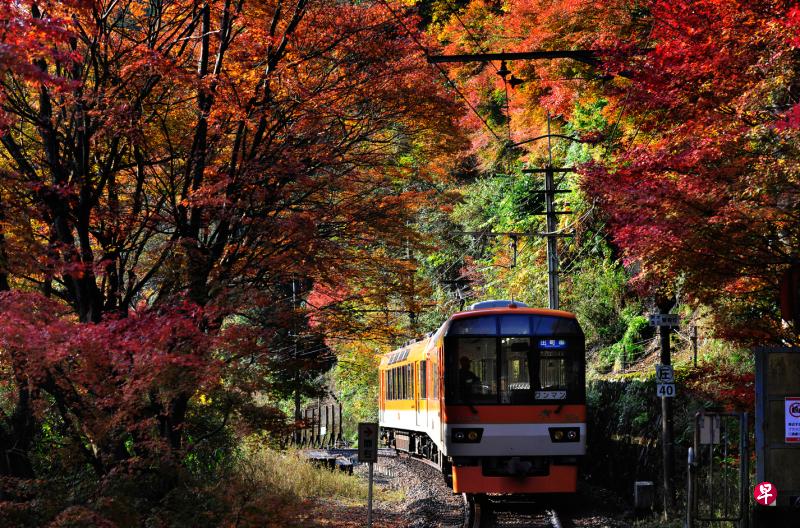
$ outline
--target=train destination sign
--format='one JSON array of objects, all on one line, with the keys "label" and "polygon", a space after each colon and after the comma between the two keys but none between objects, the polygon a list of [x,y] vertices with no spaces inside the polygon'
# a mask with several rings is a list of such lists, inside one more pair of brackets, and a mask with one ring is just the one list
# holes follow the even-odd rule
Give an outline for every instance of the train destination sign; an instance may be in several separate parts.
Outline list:
[{"label": "train destination sign", "polygon": [[787,397],[785,400],[785,443],[800,443],[800,397]]}]

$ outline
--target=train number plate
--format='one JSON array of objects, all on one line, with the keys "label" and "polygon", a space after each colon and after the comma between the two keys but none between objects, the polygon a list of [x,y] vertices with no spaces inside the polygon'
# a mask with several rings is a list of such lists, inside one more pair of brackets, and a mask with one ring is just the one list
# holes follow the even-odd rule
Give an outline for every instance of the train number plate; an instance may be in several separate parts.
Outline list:
[{"label": "train number plate", "polygon": [[535,391],[535,398],[543,400],[561,400],[566,399],[566,391]]}]

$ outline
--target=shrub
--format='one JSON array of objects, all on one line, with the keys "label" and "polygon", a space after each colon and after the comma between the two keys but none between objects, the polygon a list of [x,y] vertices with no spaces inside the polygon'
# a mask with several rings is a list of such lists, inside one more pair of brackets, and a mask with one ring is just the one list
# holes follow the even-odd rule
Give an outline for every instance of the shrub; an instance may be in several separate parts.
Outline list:
[{"label": "shrub", "polygon": [[603,370],[607,370],[613,367],[617,369],[634,361],[640,357],[644,349],[643,345],[646,341],[648,337],[652,336],[652,331],[646,317],[639,315],[633,315],[627,310],[621,313],[623,320],[627,319],[627,324],[626,329],[621,339],[617,342],[608,347],[601,349],[599,356],[599,367]]}]

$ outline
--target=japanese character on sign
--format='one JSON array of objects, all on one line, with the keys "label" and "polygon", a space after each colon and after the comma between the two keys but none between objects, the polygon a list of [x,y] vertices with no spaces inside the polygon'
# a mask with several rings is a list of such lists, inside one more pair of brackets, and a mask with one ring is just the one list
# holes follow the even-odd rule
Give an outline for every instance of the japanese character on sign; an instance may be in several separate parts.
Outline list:
[{"label": "japanese character on sign", "polygon": [[662,314],[653,314],[649,315],[649,325],[653,327],[678,327],[680,324],[680,316],[676,314]]},{"label": "japanese character on sign", "polygon": [[777,491],[772,483],[768,482],[762,482],[755,487],[753,494],[755,499],[761,506],[769,506],[775,504],[777,497]]},{"label": "japanese character on sign", "polygon": [[674,383],[674,373],[672,365],[656,365],[656,373],[657,383]]}]

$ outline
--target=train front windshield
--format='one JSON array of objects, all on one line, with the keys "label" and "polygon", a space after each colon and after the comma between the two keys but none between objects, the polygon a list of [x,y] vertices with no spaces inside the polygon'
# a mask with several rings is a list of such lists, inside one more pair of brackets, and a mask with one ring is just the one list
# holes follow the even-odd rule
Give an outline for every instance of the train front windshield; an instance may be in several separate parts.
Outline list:
[{"label": "train front windshield", "polygon": [[564,403],[579,403],[585,399],[585,366],[584,337],[576,320],[562,316],[516,315],[484,316],[453,321],[445,337],[446,385],[445,397],[448,404],[486,405]]}]

